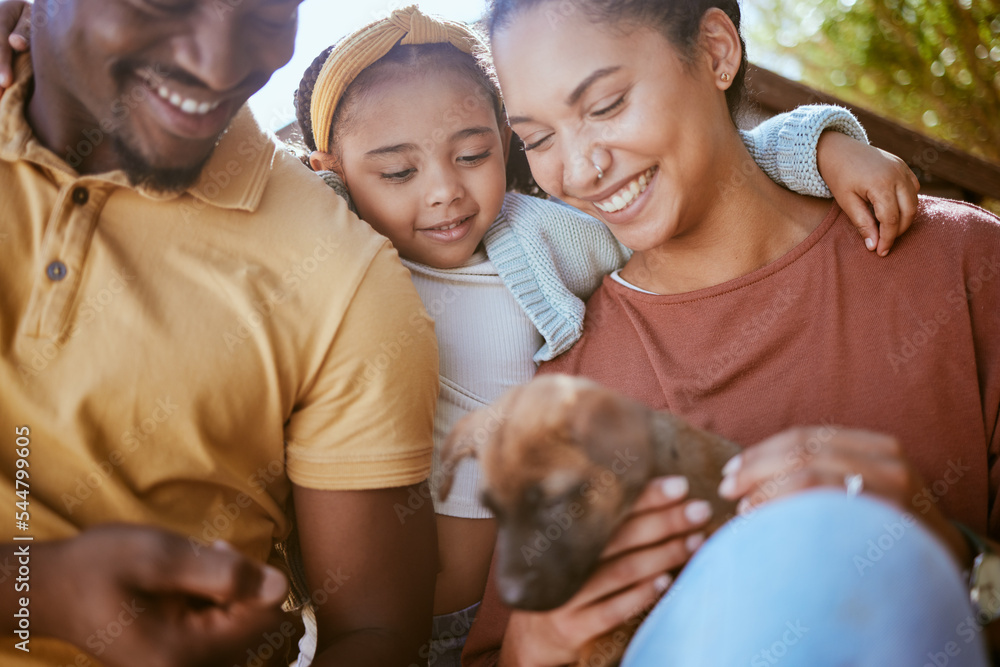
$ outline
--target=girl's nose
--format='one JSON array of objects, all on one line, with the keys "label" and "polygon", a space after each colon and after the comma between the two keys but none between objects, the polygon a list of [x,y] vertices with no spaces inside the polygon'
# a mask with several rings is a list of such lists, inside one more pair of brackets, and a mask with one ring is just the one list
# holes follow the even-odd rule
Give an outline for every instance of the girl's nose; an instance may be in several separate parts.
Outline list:
[{"label": "girl's nose", "polygon": [[426,195],[426,201],[429,206],[447,206],[462,198],[464,194],[464,188],[461,181],[451,168],[439,168],[432,171],[431,175],[431,182]]}]

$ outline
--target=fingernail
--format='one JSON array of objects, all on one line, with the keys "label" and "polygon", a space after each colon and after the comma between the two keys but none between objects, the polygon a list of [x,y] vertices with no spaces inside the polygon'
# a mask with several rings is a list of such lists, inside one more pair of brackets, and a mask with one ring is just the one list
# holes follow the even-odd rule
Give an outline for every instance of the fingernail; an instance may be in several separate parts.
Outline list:
[{"label": "fingernail", "polygon": [[276,601],[284,598],[287,588],[286,578],[280,570],[270,566],[264,565],[262,568],[262,579],[260,587],[260,598],[264,600],[272,600]]},{"label": "fingernail", "polygon": [[890,250],[886,249],[878,253],[880,256],[884,257],[888,255]]},{"label": "fingernail", "polygon": [[730,459],[724,466],[721,472],[724,477],[728,476],[736,472],[742,464],[742,456],[738,454]]},{"label": "fingernail", "polygon": [[870,250],[874,250],[876,246],[876,242],[873,238],[868,238],[865,240],[865,244],[869,251]]},{"label": "fingernail", "polygon": [[735,476],[726,476],[723,480],[718,489],[719,494],[724,497],[730,497],[735,492],[736,486],[736,480]]},{"label": "fingernail", "polygon": [[4,73],[0,73],[0,88],[5,88],[9,86],[9,80],[10,78],[8,74]]},{"label": "fingernail", "polygon": [[689,485],[687,478],[682,476],[673,476],[665,479],[662,483],[662,491],[667,498],[672,499],[676,499],[684,497],[688,493]]},{"label": "fingernail", "polygon": [[692,553],[698,549],[705,541],[705,535],[702,533],[696,533],[691,535],[686,539],[685,544],[688,551]]},{"label": "fingernail", "polygon": [[12,35],[10,38],[10,43],[12,47],[18,50],[25,50],[28,46],[28,42],[23,36],[19,35]]},{"label": "fingernail", "polygon": [[653,581],[654,588],[657,593],[662,593],[666,591],[669,587],[672,582],[672,577],[667,574],[663,574]]},{"label": "fingernail", "polygon": [[696,500],[687,504],[684,511],[685,516],[691,523],[700,523],[708,519],[712,513],[712,509],[709,503],[703,500]]}]

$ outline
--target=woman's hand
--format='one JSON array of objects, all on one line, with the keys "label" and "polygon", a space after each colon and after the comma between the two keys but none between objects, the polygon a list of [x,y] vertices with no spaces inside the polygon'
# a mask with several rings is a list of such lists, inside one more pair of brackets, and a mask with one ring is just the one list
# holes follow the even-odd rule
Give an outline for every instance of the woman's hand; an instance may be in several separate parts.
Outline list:
[{"label": "woman's hand", "polygon": [[15,52],[22,52],[27,50],[29,45],[30,25],[32,5],[22,0],[8,0],[0,4],[0,98],[13,81],[13,71],[11,65]]},{"label": "woman's hand", "polygon": [[540,666],[564,665],[578,660],[582,647],[647,610],[666,590],[673,580],[667,573],[681,568],[704,540],[704,534],[697,531],[708,523],[711,513],[710,504],[701,500],[683,502],[688,492],[688,481],[682,477],[670,477],[651,481],[602,554],[600,565],[574,597],[560,608],[546,612],[513,612],[507,629],[499,661],[499,665]]},{"label": "woman's hand", "polygon": [[[912,223],[917,207],[918,180],[903,160],[891,154],[853,139],[839,132],[827,131],[822,134],[817,145],[817,162],[821,175],[838,203],[861,233],[869,250],[874,250],[881,256],[887,255],[895,239],[906,231]],[[874,209],[874,218],[869,205]]]},{"label": "woman's hand", "polygon": [[864,431],[825,426],[792,428],[746,449],[726,465],[719,491],[722,497],[733,500],[740,499],[739,512],[745,516],[760,504],[803,490],[819,487],[836,487],[844,489],[849,478],[861,474],[862,493],[877,496],[919,519],[948,545],[960,563],[965,564],[970,558],[966,543],[960,532],[949,522],[934,503],[915,504],[926,487],[921,477],[905,457],[897,440],[890,436]]}]

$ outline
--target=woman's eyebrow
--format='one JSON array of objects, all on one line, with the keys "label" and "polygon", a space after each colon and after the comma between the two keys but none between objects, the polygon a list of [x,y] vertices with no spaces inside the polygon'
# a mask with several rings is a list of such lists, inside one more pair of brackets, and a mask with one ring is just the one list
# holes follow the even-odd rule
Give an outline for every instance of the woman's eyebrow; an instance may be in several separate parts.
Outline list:
[{"label": "woman's eyebrow", "polygon": [[[566,106],[571,106],[575,105],[591,86],[600,79],[611,75],[621,70],[620,65],[596,70],[584,79],[567,97],[565,102]],[[512,126],[522,123],[530,122],[534,119],[526,116],[513,116],[508,118],[508,123]]]},{"label": "woman's eyebrow", "polygon": [[600,79],[617,72],[622,68],[619,65],[613,67],[603,68],[595,71],[581,82],[566,99],[566,106],[574,106],[584,94],[590,86]]}]

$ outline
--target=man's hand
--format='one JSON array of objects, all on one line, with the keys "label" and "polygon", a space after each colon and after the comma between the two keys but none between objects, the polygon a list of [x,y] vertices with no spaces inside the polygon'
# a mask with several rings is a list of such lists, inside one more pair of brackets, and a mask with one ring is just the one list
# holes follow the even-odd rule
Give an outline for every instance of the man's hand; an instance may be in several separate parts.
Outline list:
[{"label": "man's hand", "polygon": [[32,580],[32,612],[39,634],[59,638],[88,652],[110,667],[169,667],[231,664],[245,661],[248,648],[255,649],[289,622],[279,608],[287,593],[286,577],[276,569],[254,562],[223,543],[195,551],[184,537],[155,528],[121,524],[108,524],[91,529],[70,540],[35,545],[33,553],[37,573]]},{"label": "man's hand", "polygon": [[8,0],[0,4],[0,98],[13,81],[13,71],[11,65],[14,54],[29,49],[30,23],[32,5],[22,0]]},{"label": "man's hand", "polygon": [[697,531],[709,521],[712,510],[706,501],[683,501],[688,491],[687,480],[681,476],[651,481],[602,554],[601,564],[576,595],[563,606],[548,612],[514,611],[506,631],[498,665],[552,667],[576,662],[586,644],[636,617],[637,613],[649,609],[673,581],[667,572],[680,569],[704,540],[704,534]]}]

